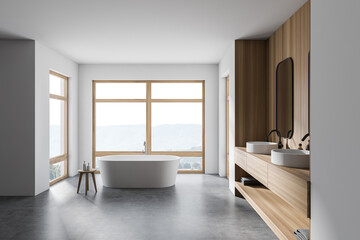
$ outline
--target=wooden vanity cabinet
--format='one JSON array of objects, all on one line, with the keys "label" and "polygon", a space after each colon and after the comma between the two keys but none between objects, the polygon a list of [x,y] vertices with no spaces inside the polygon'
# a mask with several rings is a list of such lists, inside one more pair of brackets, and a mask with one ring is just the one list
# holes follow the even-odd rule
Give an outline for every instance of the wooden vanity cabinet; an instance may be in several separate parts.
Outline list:
[{"label": "wooden vanity cabinet", "polygon": [[[300,228],[310,228],[310,221],[309,217],[310,213],[310,198],[309,170],[305,169],[290,168],[275,165],[271,163],[271,156],[258,154],[247,153],[245,148],[236,147],[234,157],[236,171],[235,172],[235,186],[237,195],[242,196],[246,199],[263,219],[280,239],[295,239],[293,235],[293,231]],[[247,176],[250,175],[258,180],[264,186],[245,186],[241,184],[240,180],[242,176]]]},{"label": "wooden vanity cabinet", "polygon": [[268,180],[267,175],[268,177],[268,167],[266,162],[249,154],[246,159],[247,172],[254,177],[265,186],[268,186]]}]

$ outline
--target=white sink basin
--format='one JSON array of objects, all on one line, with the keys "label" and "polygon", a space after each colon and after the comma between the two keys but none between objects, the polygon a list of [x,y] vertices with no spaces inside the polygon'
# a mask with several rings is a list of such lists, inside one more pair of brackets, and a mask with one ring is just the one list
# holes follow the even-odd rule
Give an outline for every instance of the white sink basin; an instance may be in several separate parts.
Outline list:
[{"label": "white sink basin", "polygon": [[278,144],[273,142],[267,142],[256,141],[252,142],[247,142],[246,145],[246,151],[250,153],[263,154],[271,154],[271,150],[273,149],[277,149],[278,148]]},{"label": "white sink basin", "polygon": [[271,162],[274,164],[288,167],[297,168],[303,168],[308,169],[310,164],[310,152],[305,150],[289,149],[275,149],[271,151]]}]

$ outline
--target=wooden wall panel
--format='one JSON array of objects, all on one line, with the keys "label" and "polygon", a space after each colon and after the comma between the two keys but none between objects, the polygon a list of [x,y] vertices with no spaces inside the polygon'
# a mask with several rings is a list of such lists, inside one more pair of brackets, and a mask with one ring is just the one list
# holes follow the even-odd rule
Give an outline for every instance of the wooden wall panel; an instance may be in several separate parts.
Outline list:
[{"label": "wooden wall panel", "polygon": [[292,139],[289,143],[291,148],[296,148],[299,142],[301,127],[301,113],[299,108],[301,108],[301,96],[302,88],[301,90],[302,73],[301,64],[302,66],[301,59],[301,48],[302,43],[301,30],[301,9],[294,14],[290,20],[293,20],[292,36],[294,39],[294,43],[291,47],[291,54],[294,61],[294,134]]},{"label": "wooden wall panel", "polygon": [[[271,130],[276,128],[276,71],[277,63],[283,60],[283,50],[285,50],[283,46],[283,28],[281,27],[276,30],[276,31],[268,40],[268,54],[269,58],[268,63],[269,63],[268,67],[269,69],[268,76],[268,84],[267,88],[268,92],[268,125],[267,134]],[[277,141],[277,137],[275,133],[269,137],[269,141]]]},{"label": "wooden wall panel", "polygon": [[282,60],[287,58],[291,56],[292,44],[291,45],[292,36],[291,32],[292,28],[292,23],[291,18],[283,24],[280,28],[281,30],[282,28]]},{"label": "wooden wall panel", "polygon": [[267,40],[237,40],[235,43],[235,104],[236,107],[235,112],[235,146],[241,147],[246,145],[246,141],[263,141],[266,135],[267,127],[267,93],[266,89],[267,71]]},{"label": "wooden wall panel", "polygon": [[304,31],[303,36],[305,44],[304,59],[304,67],[306,76],[303,77],[307,79],[307,81],[303,81],[304,96],[306,95],[305,100],[307,103],[305,109],[303,109],[304,114],[303,121],[304,122],[306,123],[305,127],[304,132],[310,132],[310,97],[309,93],[310,85],[310,71],[309,67],[310,63],[310,48],[311,44],[310,33],[310,25],[311,27],[310,20],[310,0],[304,5],[303,13],[304,11],[304,24],[303,24],[305,28]]},{"label": "wooden wall panel", "polygon": [[276,69],[277,63],[278,63],[283,60],[283,32],[282,25],[279,29],[278,28],[274,34],[273,34],[275,38],[275,71]]},{"label": "wooden wall panel", "polygon": [[[275,71],[276,66],[275,65],[275,35],[273,35],[269,38],[268,43],[268,79],[267,84],[268,96],[268,103],[267,107],[268,115],[267,124],[268,128],[268,132],[272,129],[276,129],[276,122],[275,115],[274,115],[270,113],[275,113],[276,109],[276,101],[275,80],[276,80]],[[275,137],[271,136],[268,140],[275,141],[276,141]]]},{"label": "wooden wall panel", "polygon": [[[276,105],[275,95],[276,83],[276,67],[278,63],[287,58],[292,56],[294,63],[294,135],[289,144],[291,148],[296,148],[301,141],[301,138],[309,131],[308,126],[308,56],[310,49],[310,2],[308,1],[288,20],[280,27],[276,31],[268,40],[269,53],[268,80],[268,131],[275,128],[276,124]],[[274,140],[274,135],[271,140]],[[304,145],[308,144],[306,141]]]}]

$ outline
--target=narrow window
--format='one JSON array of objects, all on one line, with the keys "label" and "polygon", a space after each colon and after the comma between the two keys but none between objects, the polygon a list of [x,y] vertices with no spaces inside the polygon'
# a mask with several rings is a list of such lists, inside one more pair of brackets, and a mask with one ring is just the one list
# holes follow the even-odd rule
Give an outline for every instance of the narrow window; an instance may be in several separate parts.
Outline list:
[{"label": "narrow window", "polygon": [[62,75],[52,71],[50,71],[49,80],[49,127],[50,125],[49,133],[50,177],[49,175],[50,185],[51,185],[67,177],[68,175],[68,104],[68,78]]}]

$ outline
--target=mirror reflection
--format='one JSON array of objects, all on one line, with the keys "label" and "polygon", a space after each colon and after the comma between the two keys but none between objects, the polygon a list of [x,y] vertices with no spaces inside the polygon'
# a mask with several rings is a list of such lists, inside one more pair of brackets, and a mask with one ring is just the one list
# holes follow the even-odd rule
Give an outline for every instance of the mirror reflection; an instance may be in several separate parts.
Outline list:
[{"label": "mirror reflection", "polygon": [[293,66],[293,62],[292,58],[287,58],[278,64],[276,71],[276,127],[282,136],[291,139],[294,131],[293,126]]}]

